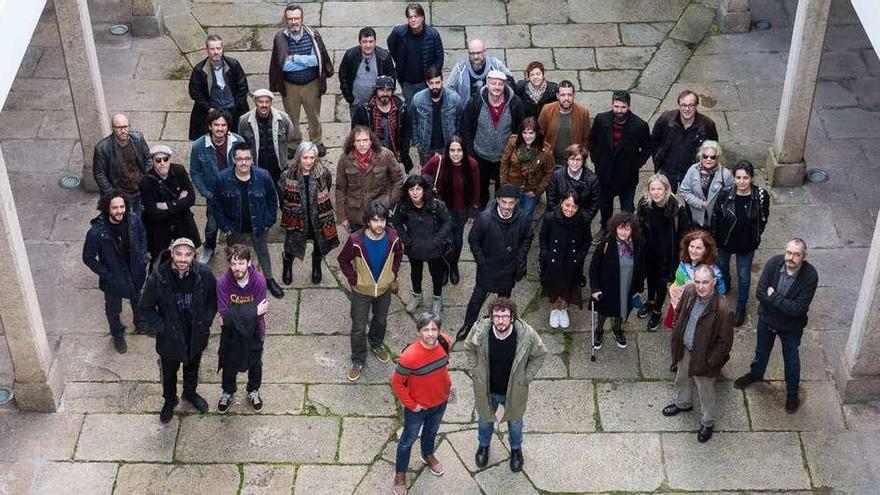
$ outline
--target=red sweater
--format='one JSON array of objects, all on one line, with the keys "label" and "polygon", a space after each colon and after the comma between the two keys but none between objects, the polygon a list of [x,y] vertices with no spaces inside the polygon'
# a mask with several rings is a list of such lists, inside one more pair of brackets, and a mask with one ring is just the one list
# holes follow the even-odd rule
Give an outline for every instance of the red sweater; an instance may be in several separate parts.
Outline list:
[{"label": "red sweater", "polygon": [[[419,404],[424,408],[431,408],[442,404],[448,400],[451,387],[451,380],[448,370],[448,355],[439,344],[432,349],[427,349],[416,340],[404,350],[400,356],[392,378],[392,387],[396,395],[405,408],[412,410]],[[448,342],[451,342],[450,337],[444,335]]]}]

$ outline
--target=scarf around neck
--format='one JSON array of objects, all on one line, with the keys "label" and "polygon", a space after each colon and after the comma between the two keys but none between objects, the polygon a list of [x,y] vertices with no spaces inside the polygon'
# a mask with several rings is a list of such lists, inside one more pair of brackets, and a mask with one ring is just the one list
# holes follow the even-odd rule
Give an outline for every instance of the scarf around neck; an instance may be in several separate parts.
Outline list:
[{"label": "scarf around neck", "polygon": [[[399,114],[395,99],[393,97],[390,99],[391,107],[387,114],[389,135],[388,138],[392,145],[392,150],[397,156],[399,152],[397,131]],[[382,123],[383,112],[379,109],[378,102],[378,98],[374,96],[370,99],[369,104],[373,117],[373,129],[381,141],[384,142]]]}]

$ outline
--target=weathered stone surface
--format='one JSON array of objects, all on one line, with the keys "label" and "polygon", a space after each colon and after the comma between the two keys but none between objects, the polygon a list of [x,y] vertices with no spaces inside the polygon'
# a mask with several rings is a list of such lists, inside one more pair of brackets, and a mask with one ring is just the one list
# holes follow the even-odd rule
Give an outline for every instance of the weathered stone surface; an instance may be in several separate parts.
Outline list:
[{"label": "weathered stone surface", "polygon": [[506,12],[503,4],[498,2],[471,2],[464,0],[456,0],[447,2],[439,2],[432,5],[431,10],[432,16],[431,23],[439,26],[462,25],[494,25],[506,23]]},{"label": "weathered stone surface", "polygon": [[596,60],[598,68],[602,70],[613,69],[643,69],[651,58],[655,51],[655,47],[601,47],[596,49]]},{"label": "weathered stone surface", "polygon": [[158,379],[158,370],[155,351],[155,340],[141,335],[127,335],[128,353],[124,355],[116,354],[109,337],[101,335],[67,335],[62,338],[59,354],[66,364],[66,373],[69,380],[89,381],[124,380],[152,381]]},{"label": "weathered stone surface", "polygon": [[367,466],[341,466],[305,465],[298,468],[293,495],[331,495],[343,493],[352,493],[367,471]]},{"label": "weathered stone surface", "polygon": [[[234,50],[271,49],[271,38],[269,45],[262,47],[258,46],[254,46],[256,35],[256,29],[249,26],[239,26],[235,27],[214,27],[207,30],[208,34],[215,34],[220,35],[223,39],[224,50]],[[326,38],[325,29],[321,33],[326,45]],[[272,30],[273,37],[276,30]],[[273,28],[263,28],[267,30]]]},{"label": "weathered stone surface", "polygon": [[[638,361],[638,351],[634,345],[629,345],[627,349],[620,349],[610,340],[606,338],[606,343],[601,350],[596,351],[596,362],[590,362],[590,350],[591,344],[589,332],[582,334],[574,335],[569,358],[569,373],[572,378],[619,379],[635,379],[639,378]],[[606,327],[606,337],[610,337],[610,330]]]},{"label": "weathered stone surface", "polygon": [[715,10],[708,7],[696,4],[691,4],[686,9],[670,34],[670,38],[675,39],[689,43],[698,43],[704,36],[711,25],[715,14]]},{"label": "weathered stone surface", "polygon": [[[16,79],[6,99],[3,110],[73,110],[69,86],[67,80],[55,79]],[[8,144],[4,143],[4,150]]]},{"label": "weathered stone surface", "polygon": [[877,112],[872,112],[864,110],[860,108],[850,108],[846,109],[824,109],[819,112],[823,126],[829,138],[837,139],[844,138],[875,138],[880,137],[880,133],[877,129],[880,119]]},{"label": "weathered stone surface", "polygon": [[619,25],[622,39],[624,45],[631,46],[659,45],[665,39],[667,34],[674,27],[674,22],[654,22],[652,23],[628,23]]},{"label": "weathered stone surface", "polygon": [[861,431],[867,431],[880,430],[880,402],[874,402],[859,404],[844,404],[842,407],[846,423],[850,430]]},{"label": "weathered stone surface", "polygon": [[572,21],[581,23],[594,22],[598,23],[613,22],[676,21],[689,2],[688,0],[672,0],[664,2],[659,2],[648,0],[628,0],[620,2],[607,2],[600,0],[569,0],[570,13]]},{"label": "weathered stone surface", "polygon": [[522,472],[516,473],[511,473],[509,467],[503,464],[484,469],[475,475],[475,479],[485,493],[502,493],[512,495],[526,495],[537,494],[538,492]]},{"label": "weathered stone surface", "polygon": [[155,415],[129,414],[89,414],[84,421],[78,442],[75,458],[79,460],[106,461],[147,461],[170,462],[173,457],[174,444],[177,437],[177,420],[167,424],[160,423]]},{"label": "weathered stone surface", "polygon": [[21,464],[4,463],[0,465],[0,493],[9,494],[19,494],[30,493],[36,466],[32,464],[21,463]]},{"label": "weathered stone surface", "polygon": [[676,78],[691,54],[691,50],[681,42],[668,39],[662,43],[642,73],[635,91],[652,97],[661,98],[665,95],[670,85]]},{"label": "weathered stone surface", "polygon": [[[245,4],[225,5],[221,9],[215,5],[200,3],[194,3],[192,13],[202,26],[278,26],[278,30],[282,24],[284,7],[282,5],[257,3]],[[321,3],[303,3],[304,21],[307,25],[319,26]]]},{"label": "weathered stone surface", "polygon": [[603,90],[629,89],[633,86],[639,74],[638,70],[621,70],[599,71],[588,70],[579,72],[581,88],[588,91]]},{"label": "weathered stone surface", "polygon": [[548,354],[545,359],[544,363],[538,373],[537,378],[541,379],[550,378],[568,378],[568,370],[564,360],[561,356],[558,355]]},{"label": "weathered stone surface", "polygon": [[538,24],[549,23],[565,23],[569,21],[567,0],[549,0],[543,1],[540,9],[536,9],[532,0],[509,0],[507,4],[508,22],[513,23]]},{"label": "weathered stone surface", "polygon": [[[321,26],[351,26],[353,20],[357,19],[357,23],[367,26],[393,26],[405,22],[404,11],[408,3],[404,2],[365,1],[353,4],[349,2],[324,2],[321,11]],[[431,24],[430,14],[426,9],[426,23]],[[381,45],[385,46],[383,37]]]},{"label": "weathered stone surface", "polygon": [[[693,433],[663,434],[663,448],[669,487],[682,490],[743,490],[758,489],[781,490],[806,489],[810,487],[810,481],[804,468],[800,452],[800,443],[796,433],[716,433],[710,442],[698,444]],[[714,476],[704,476],[708,472],[713,472]],[[750,473],[742,477],[741,473]]]},{"label": "weathered stone surface", "polygon": [[396,420],[387,418],[353,418],[349,417],[343,419],[342,428],[338,457],[339,462],[347,464],[371,463],[378,457],[394,433],[397,427]]},{"label": "weathered stone surface", "polygon": [[[31,493],[64,493],[68,495],[112,494],[117,471],[117,463],[94,463],[53,462],[39,465],[35,477]],[[14,491],[6,492],[2,491],[2,482],[0,482],[0,493],[23,493]]]},{"label": "weathered stone surface", "polygon": [[466,373],[459,371],[450,371],[455,395],[455,401],[449,404],[444,415],[444,422],[463,422],[468,423],[472,421],[474,410],[474,396],[472,380]]},{"label": "weathered stone surface", "polygon": [[299,334],[349,335],[351,331],[350,306],[350,301],[342,291],[336,290],[314,289],[304,289],[300,292],[301,298],[299,306],[298,323],[297,327]]},{"label": "weathered stone surface", "polygon": [[[659,436],[655,434],[527,434],[524,443],[528,449],[528,460],[523,468],[538,490],[553,492],[595,492],[612,490],[635,491],[655,491],[664,480]],[[620,466],[628,466],[626,477],[620,478]],[[590,476],[582,475],[590,472]]]},{"label": "weathered stone surface", "polygon": [[181,51],[188,52],[198,50],[205,46],[206,33],[197,20],[188,12],[183,12],[163,16],[164,24],[166,29],[177,44]]},{"label": "weathered stone surface", "polygon": [[[466,31],[468,41],[476,39],[482,40],[487,48],[528,48],[531,44],[529,26],[525,25],[484,26],[467,26]],[[447,45],[444,37],[444,46],[456,46],[454,45]]]},{"label": "weathered stone surface", "polygon": [[[469,471],[474,472],[480,471],[482,468],[477,467],[474,461],[474,453],[478,445],[477,429],[470,429],[445,434],[447,441],[449,441],[464,465]],[[493,442],[490,446],[489,455],[488,466],[492,466],[507,461],[509,454],[505,443],[496,441],[498,439],[493,437]]]},{"label": "weathered stone surface", "polygon": [[[762,247],[776,248],[780,254],[784,251],[785,246],[790,239],[796,236],[798,232],[803,232],[805,228],[816,227],[816,234],[811,234],[810,247],[823,248],[832,248],[841,247],[841,241],[837,235],[833,218],[830,209],[818,209],[807,219],[795,207],[779,207],[774,209],[762,239]],[[759,270],[756,275],[760,274]]]},{"label": "weathered stone surface", "polygon": [[[596,384],[602,430],[606,432],[623,431],[693,431],[699,428],[701,406],[695,388],[693,389],[694,411],[673,417],[664,417],[661,413],[662,408],[673,402],[672,388],[670,383],[615,383]],[[750,429],[749,420],[742,394],[727,382],[715,382],[718,415],[716,429],[726,431],[746,431]]]},{"label": "weathered stone surface", "polygon": [[748,402],[753,430],[779,431],[783,430],[794,431],[841,430],[845,428],[841,410],[838,406],[840,400],[833,382],[829,381],[817,382],[806,381],[801,383],[800,389],[801,407],[793,416],[785,412],[783,406],[785,402],[786,390],[784,382],[756,384],[746,389],[746,397]]},{"label": "weathered stone surface", "polygon": [[[379,460],[371,465],[367,473],[358,485],[354,493],[356,495],[370,495],[376,493],[382,493],[388,490],[390,480],[394,480],[395,470],[394,465],[390,462]],[[411,478],[408,482],[412,482]]]},{"label": "weathered stone surface", "polygon": [[880,451],[878,447],[880,443],[880,432],[872,431],[868,432],[818,432],[802,434],[804,451],[813,481],[814,486],[827,487],[837,487],[855,493],[867,493],[880,485],[880,469]]},{"label": "weathered stone surface", "polygon": [[166,81],[132,80],[122,81],[105,78],[105,86],[116,85],[123,85],[128,90],[124,92],[108,92],[106,96],[106,103],[108,107],[125,111],[135,110],[146,111],[179,111],[185,108],[191,108],[192,102],[188,95],[187,89],[188,81]]},{"label": "weathered stone surface", "polygon": [[240,477],[237,467],[233,465],[188,465],[166,464],[123,464],[119,470],[116,481],[115,490],[119,493],[140,493],[154,495],[169,493],[210,493],[220,495],[231,495],[237,493],[240,482]]},{"label": "weathered stone surface", "polygon": [[247,464],[243,466],[243,480],[240,495],[289,495],[291,492],[295,475],[295,468],[291,466],[263,465],[252,464]]},{"label": "weathered stone surface", "polygon": [[612,46],[620,44],[620,37],[616,25],[610,24],[566,24],[564,25],[534,25],[531,30],[533,45],[540,47],[553,47]]},{"label": "weathered stone surface", "polygon": [[553,50],[554,56],[555,64],[558,69],[592,69],[596,67],[596,60],[594,52],[588,48],[559,48]]},{"label": "weathered stone surface", "polygon": [[531,432],[588,432],[595,431],[593,391],[593,385],[591,381],[585,380],[575,380],[555,381],[536,380],[530,384],[529,402],[525,417],[525,430]]},{"label": "weathered stone surface", "polygon": [[440,442],[435,454],[438,459],[442,459],[446,471],[444,475],[439,477],[432,474],[429,469],[424,469],[412,485],[410,493],[417,494],[444,493],[467,494],[481,494],[480,489],[451,447],[448,441]]},{"label": "weathered stone surface", "polygon": [[58,173],[65,172],[68,167],[68,162],[75,144],[74,140],[63,140],[56,139],[39,141],[21,140],[12,140],[3,142],[3,152],[5,161],[11,166],[15,163],[15,170],[25,172],[49,172]]},{"label": "weathered stone surface", "polygon": [[210,416],[186,416],[182,421],[175,455],[175,459],[184,462],[290,462],[301,463],[318,462],[325,463],[334,461],[339,427],[336,420],[329,418],[294,416]]},{"label": "weathered stone surface", "polygon": [[[275,369],[275,380],[283,382],[313,383],[317,382],[328,383],[344,383],[350,362],[350,339],[346,336],[315,337],[311,336],[274,336],[265,343],[263,360],[265,369]],[[393,367],[390,363],[383,364],[368,356],[367,364],[360,378],[359,383],[386,383]]]},{"label": "weathered stone surface", "polygon": [[308,394],[309,404],[316,407],[321,414],[327,413],[337,415],[382,416],[395,416],[397,412],[395,398],[387,384],[369,385],[352,384],[338,385],[317,385],[309,385]]},{"label": "weathered stone surface", "polygon": [[526,48],[522,49],[506,49],[506,60],[508,68],[512,71],[516,73],[524,70],[529,62],[537,60],[543,62],[547,70],[555,69],[556,67],[553,61],[553,57],[550,49],[536,48]]},{"label": "weathered stone surface", "polygon": [[[43,118],[44,112],[19,110],[4,110],[0,114],[0,135],[4,139],[26,139],[35,138],[43,122]],[[6,145],[4,142],[4,149]]]},{"label": "weathered stone surface", "polygon": [[0,443],[0,458],[7,462],[39,460],[66,460],[72,456],[83,419],[83,415],[73,414],[44,414],[11,412],[0,414],[0,437],[16,440]]},{"label": "weathered stone surface", "polygon": [[[238,390],[230,407],[230,413],[255,415],[266,414],[302,414],[305,391],[305,386],[300,384],[284,383],[262,383],[260,393],[264,403],[263,408],[259,411],[254,411],[247,398],[246,393],[247,373],[240,373],[237,378],[237,386]],[[217,404],[223,391],[219,385],[209,387],[200,387],[199,391],[211,405]],[[158,398],[151,402],[151,406],[157,413],[162,405],[162,400]],[[191,412],[195,411],[188,402],[184,401],[180,407]],[[157,388],[158,395],[161,396],[161,389]],[[215,381],[219,375],[214,373]]]}]

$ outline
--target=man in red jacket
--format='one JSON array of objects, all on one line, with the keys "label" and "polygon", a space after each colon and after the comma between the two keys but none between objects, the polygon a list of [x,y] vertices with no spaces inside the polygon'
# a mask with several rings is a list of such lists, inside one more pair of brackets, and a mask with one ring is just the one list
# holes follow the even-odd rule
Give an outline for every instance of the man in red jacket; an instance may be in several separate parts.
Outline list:
[{"label": "man in red jacket", "polygon": [[395,476],[393,488],[395,494],[403,495],[407,494],[406,475],[412,447],[421,429],[421,453],[432,474],[439,476],[445,473],[443,465],[433,456],[436,435],[445,412],[451,389],[451,380],[448,370],[450,338],[440,333],[441,318],[433,313],[423,313],[417,317],[416,323],[419,334],[417,339],[402,351],[392,378],[392,385],[394,392],[404,407],[404,425],[397,449]]}]

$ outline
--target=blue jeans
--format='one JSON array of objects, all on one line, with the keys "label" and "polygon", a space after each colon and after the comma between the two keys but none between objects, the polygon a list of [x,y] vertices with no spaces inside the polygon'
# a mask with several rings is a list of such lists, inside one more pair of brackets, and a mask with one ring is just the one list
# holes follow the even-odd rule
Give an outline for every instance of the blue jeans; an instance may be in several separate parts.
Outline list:
[{"label": "blue jeans", "polygon": [[738,308],[746,306],[748,299],[751,280],[751,268],[755,251],[745,254],[740,254],[731,253],[719,247],[717,265],[721,271],[725,284],[729,292],[731,285],[730,260],[734,254],[736,257],[736,266],[738,283],[737,304]]},{"label": "blue jeans", "polygon": [[206,215],[205,238],[203,245],[204,249],[208,249],[215,250],[219,227],[214,217],[211,206],[206,206]]},{"label": "blue jeans", "polygon": [[759,379],[763,378],[777,335],[781,341],[787,397],[798,397],[800,377],[800,370],[799,347],[803,333],[803,331],[772,331],[768,325],[759,317],[757,325],[757,338],[755,356],[751,364],[750,372],[752,376]]},{"label": "blue jeans", "polygon": [[529,196],[524,193],[520,194],[520,202],[519,206],[522,213],[524,215],[530,220],[534,219],[533,218],[533,213],[539,200],[539,196]]},{"label": "blue jeans", "polygon": [[[517,450],[522,448],[524,420],[522,418],[516,421],[508,421],[508,430],[510,448]],[[494,431],[494,422],[488,422],[479,417],[478,422],[478,433],[479,445],[483,447],[490,445],[491,437]],[[498,406],[506,404],[506,396],[497,394],[490,393],[490,402],[493,413],[497,410]]]},{"label": "blue jeans", "polygon": [[425,82],[415,83],[410,83],[405,81],[401,81],[400,86],[401,84],[402,92],[404,97],[404,101],[409,109],[414,95],[418,92],[422,90],[427,88],[427,84]]},{"label": "blue jeans", "polygon": [[397,473],[405,473],[408,469],[412,447],[421,429],[421,453],[423,457],[434,453],[436,435],[438,431],[447,406],[445,402],[443,404],[416,412],[404,408],[404,427],[397,448],[395,468]]}]

